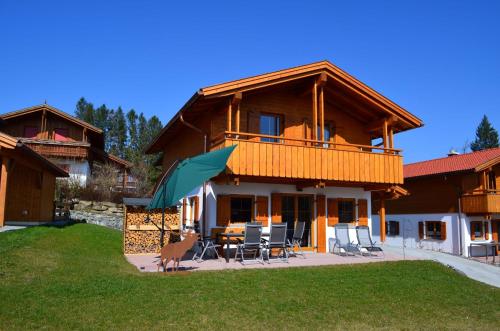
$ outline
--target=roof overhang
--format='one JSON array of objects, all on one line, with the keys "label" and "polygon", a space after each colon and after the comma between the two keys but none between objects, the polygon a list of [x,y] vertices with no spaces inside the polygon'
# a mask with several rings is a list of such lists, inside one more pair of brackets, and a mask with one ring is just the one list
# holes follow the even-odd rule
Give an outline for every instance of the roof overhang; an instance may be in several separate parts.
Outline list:
[{"label": "roof overhang", "polygon": [[260,89],[298,80],[305,79],[321,75],[325,75],[329,81],[335,82],[338,85],[367,102],[381,111],[385,113],[385,117],[397,119],[395,120],[400,123],[401,129],[398,131],[403,131],[423,126],[422,120],[417,117],[347,73],[342,70],[328,61],[322,61],[314,63],[246,78],[202,88],[193,95],[160,132],[146,149],[144,152],[150,154],[160,152],[162,148],[160,141],[162,136],[167,132],[180,117],[183,113],[187,112],[196,104],[206,100],[221,99],[239,93],[246,93]]}]

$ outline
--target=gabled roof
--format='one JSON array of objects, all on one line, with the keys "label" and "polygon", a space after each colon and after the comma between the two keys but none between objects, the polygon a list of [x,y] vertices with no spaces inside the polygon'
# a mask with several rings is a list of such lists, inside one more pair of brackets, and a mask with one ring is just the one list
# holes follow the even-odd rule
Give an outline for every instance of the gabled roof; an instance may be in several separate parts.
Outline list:
[{"label": "gabled roof", "polygon": [[446,157],[404,165],[404,178],[409,178],[459,172],[470,171],[478,172],[496,164],[500,163],[500,148],[494,148],[458,155],[454,155]]},{"label": "gabled roof", "polygon": [[18,151],[23,154],[30,158],[34,162],[40,164],[44,168],[48,170],[53,173],[57,177],[69,177],[68,173],[50,161],[27,146],[23,144],[20,140],[13,137],[4,133],[0,132],[0,147],[5,149],[10,150]]},{"label": "gabled roof", "polygon": [[102,135],[103,131],[102,130],[84,121],[66,113],[65,112],[54,107],[46,104],[41,104],[11,112],[0,115],[0,119],[6,120],[32,113],[45,110],[56,115],[76,124]]},{"label": "gabled roof", "polygon": [[232,95],[238,92],[243,93],[258,89],[305,78],[317,76],[321,74],[326,74],[328,79],[337,83],[375,106],[389,115],[395,116],[404,124],[405,130],[422,126],[422,121],[417,117],[374,90],[328,61],[322,61],[268,73],[201,88],[196,92],[166,125],[150,145],[146,148],[146,153],[154,153],[160,151],[159,140],[180,117],[181,114],[203,100],[225,97]]}]

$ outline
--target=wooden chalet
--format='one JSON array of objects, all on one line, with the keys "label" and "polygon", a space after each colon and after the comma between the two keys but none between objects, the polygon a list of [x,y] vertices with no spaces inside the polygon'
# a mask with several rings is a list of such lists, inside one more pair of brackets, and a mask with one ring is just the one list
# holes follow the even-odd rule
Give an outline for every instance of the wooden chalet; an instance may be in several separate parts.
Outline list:
[{"label": "wooden chalet", "polygon": [[210,181],[205,212],[196,204],[202,199],[201,190],[195,191],[183,201],[183,222],[205,220],[202,230],[213,234],[241,227],[244,222],[257,220],[267,226],[272,222],[286,222],[291,233],[297,221],[306,221],[305,247],[322,252],[327,251],[327,239],[333,236],[333,225],[339,222],[371,225],[371,191],[387,192],[382,198],[392,198],[397,190],[397,186],[403,184],[403,157],[401,149],[397,149],[394,137],[397,133],[422,126],[420,119],[329,62],[322,61],[310,64],[202,88],[195,93],[169,122],[148,148],[147,153],[163,153],[163,168],[167,169],[175,160],[233,145],[237,145],[227,164],[226,171]]},{"label": "wooden chalet", "polygon": [[68,172],[71,177],[78,179],[84,185],[93,170],[94,162],[111,163],[119,170],[119,178],[121,178],[121,189],[134,188],[135,184],[129,178],[128,173],[131,166],[130,163],[104,151],[104,136],[102,130],[90,124],[47,104],[43,104],[0,115],[1,120],[0,130],[17,138],[36,152],[49,159]]},{"label": "wooden chalet", "polygon": [[[440,250],[465,256],[483,254],[486,248],[480,246],[493,240],[498,242],[500,221],[500,147],[481,151],[463,154],[451,153],[446,157],[409,164],[404,166],[404,188],[412,193],[397,200],[387,201],[386,205],[391,214],[387,216],[387,223],[404,222],[409,229],[407,235],[418,243],[420,247]],[[388,234],[391,240],[397,242],[403,234],[399,223],[398,230]]]},{"label": "wooden chalet", "polygon": [[20,224],[18,223],[28,224],[49,222],[53,220],[54,212],[54,205],[55,185],[56,177],[68,177],[68,174],[62,169],[34,151],[18,139],[0,132],[0,228],[7,223]]}]

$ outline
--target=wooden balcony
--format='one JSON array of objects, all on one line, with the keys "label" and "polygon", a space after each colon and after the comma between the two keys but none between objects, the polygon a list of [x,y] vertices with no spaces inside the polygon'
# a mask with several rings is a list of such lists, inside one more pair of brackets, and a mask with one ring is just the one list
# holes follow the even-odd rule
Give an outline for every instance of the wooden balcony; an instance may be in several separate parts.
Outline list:
[{"label": "wooden balcony", "polygon": [[483,214],[500,213],[500,190],[481,190],[479,191],[475,191],[462,195],[461,200],[461,208],[464,213],[469,214]]},{"label": "wooden balcony", "polygon": [[50,140],[42,140],[22,138],[22,142],[33,150],[47,158],[55,157],[78,158],[88,158],[88,154],[90,146],[90,144],[85,142],[65,142]]},{"label": "wooden balcony", "polygon": [[[399,150],[371,146],[344,144],[338,144],[331,142],[321,142],[313,140],[276,137],[244,133],[226,133],[225,136],[214,142],[211,149],[214,150],[233,145],[238,146],[232,154],[227,164],[227,173],[240,176],[251,176],[285,178],[301,180],[309,180],[349,182],[376,184],[403,184],[403,168],[402,157]],[[263,142],[261,138],[274,139],[275,142]]]}]

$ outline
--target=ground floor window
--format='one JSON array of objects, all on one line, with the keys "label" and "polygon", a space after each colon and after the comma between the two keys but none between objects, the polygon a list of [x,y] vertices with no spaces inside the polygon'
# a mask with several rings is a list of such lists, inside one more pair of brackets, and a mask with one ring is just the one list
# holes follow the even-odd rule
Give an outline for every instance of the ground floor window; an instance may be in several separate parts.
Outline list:
[{"label": "ground floor window", "polygon": [[252,216],[253,206],[253,197],[231,197],[230,204],[230,218],[231,222],[239,223],[243,223],[252,222],[253,218]]},{"label": "ground floor window", "polygon": [[386,223],[386,235],[389,236],[398,236],[399,234],[399,221],[389,221],[387,222]]},{"label": "ground floor window", "polygon": [[471,221],[470,224],[471,240],[483,240],[488,239],[488,222],[478,221]]},{"label": "ground floor window", "polygon": [[426,238],[431,239],[441,239],[441,222],[429,221],[427,222],[425,222],[426,226]]},{"label": "ground floor window", "polygon": [[339,199],[338,204],[338,215],[339,223],[351,223],[355,221],[355,209],[354,211],[355,200],[353,199]]}]

